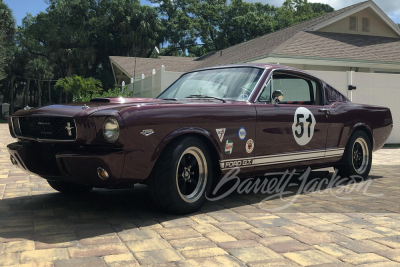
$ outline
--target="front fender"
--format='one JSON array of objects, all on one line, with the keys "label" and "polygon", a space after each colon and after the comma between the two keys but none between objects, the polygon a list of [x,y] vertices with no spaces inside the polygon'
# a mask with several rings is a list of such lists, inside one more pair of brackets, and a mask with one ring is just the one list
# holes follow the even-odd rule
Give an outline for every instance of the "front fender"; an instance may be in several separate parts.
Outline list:
[{"label": "front fender", "polygon": [[218,154],[219,159],[223,158],[222,157],[222,154],[219,146],[217,141],[210,132],[202,128],[192,127],[185,127],[175,130],[167,135],[160,143],[157,147],[152,157],[151,162],[156,161],[163,150],[170,142],[180,136],[190,134],[200,135],[208,139],[208,140],[214,147]]}]

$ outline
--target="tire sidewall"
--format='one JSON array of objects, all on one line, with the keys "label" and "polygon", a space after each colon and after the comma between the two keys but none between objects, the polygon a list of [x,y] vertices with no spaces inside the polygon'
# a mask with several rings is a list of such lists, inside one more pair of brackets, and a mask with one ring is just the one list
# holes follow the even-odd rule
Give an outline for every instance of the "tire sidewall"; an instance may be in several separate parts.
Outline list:
[{"label": "tire sidewall", "polygon": [[[345,175],[349,178],[352,176],[360,176],[363,178],[367,178],[368,175],[371,169],[372,159],[372,145],[370,139],[366,133],[362,131],[357,131],[353,133],[348,142],[344,153],[344,156],[340,165],[341,165],[339,169],[342,169],[342,173],[341,171],[342,176]],[[359,138],[363,138],[365,141],[367,145],[369,154],[368,163],[367,167],[363,173],[358,173],[355,168],[353,164],[353,147],[355,143],[355,141]]]},{"label": "tire sidewall", "polygon": [[[209,150],[205,144],[199,139],[195,137],[188,137],[183,139],[175,149],[174,148],[172,159],[172,166],[171,170],[169,174],[169,186],[171,194],[179,210],[184,213],[196,211],[204,204],[205,200],[205,196],[211,189],[212,182],[213,178],[213,166],[211,156]],[[207,171],[207,179],[205,188],[202,194],[199,199],[194,202],[190,203],[183,200],[178,190],[176,175],[176,171],[181,157],[183,153],[188,147],[196,147],[200,149],[203,153],[206,161]]]}]

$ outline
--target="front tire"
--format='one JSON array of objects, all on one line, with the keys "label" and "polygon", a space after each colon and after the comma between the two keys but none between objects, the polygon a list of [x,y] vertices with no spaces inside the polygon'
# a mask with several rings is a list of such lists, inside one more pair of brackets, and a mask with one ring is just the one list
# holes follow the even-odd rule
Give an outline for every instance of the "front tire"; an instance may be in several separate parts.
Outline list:
[{"label": "front tire", "polygon": [[151,175],[148,179],[147,183],[149,194],[155,204],[165,211],[177,214],[187,214],[197,211],[205,203],[205,195],[210,191],[213,175],[213,165],[209,150],[205,144],[198,138],[189,136],[179,140],[175,141],[168,145],[160,156]]},{"label": "front tire", "polygon": [[338,171],[338,174],[342,177],[360,176],[367,179],[369,173],[371,169],[372,159],[372,147],[371,142],[369,138],[365,132],[361,131],[356,131],[349,140],[347,145],[342,159],[340,163],[337,167]]},{"label": "front tire", "polygon": [[93,188],[93,186],[88,185],[84,185],[66,182],[57,181],[53,181],[47,180],[48,184],[54,189],[62,193],[67,194],[81,194],[86,193],[92,190]]}]

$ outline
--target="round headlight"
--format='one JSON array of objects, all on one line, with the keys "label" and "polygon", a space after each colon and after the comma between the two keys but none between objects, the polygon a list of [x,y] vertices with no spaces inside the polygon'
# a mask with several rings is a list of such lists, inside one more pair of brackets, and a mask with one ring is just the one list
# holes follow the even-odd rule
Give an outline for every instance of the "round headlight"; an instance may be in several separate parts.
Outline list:
[{"label": "round headlight", "polygon": [[118,139],[119,135],[119,125],[117,120],[113,117],[108,117],[105,121],[103,127],[103,132],[105,140],[110,143],[114,143]]}]

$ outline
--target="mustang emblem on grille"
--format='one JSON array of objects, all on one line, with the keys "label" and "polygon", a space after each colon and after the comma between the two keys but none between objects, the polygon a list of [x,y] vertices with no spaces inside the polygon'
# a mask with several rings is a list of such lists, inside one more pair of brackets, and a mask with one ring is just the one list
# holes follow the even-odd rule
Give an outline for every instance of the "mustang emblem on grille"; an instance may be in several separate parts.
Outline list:
[{"label": "mustang emblem on grille", "polygon": [[68,135],[71,136],[72,136],[72,131],[71,130],[75,128],[73,126],[72,128],[69,122],[67,122],[67,127],[66,125],[65,129],[68,130]]}]

